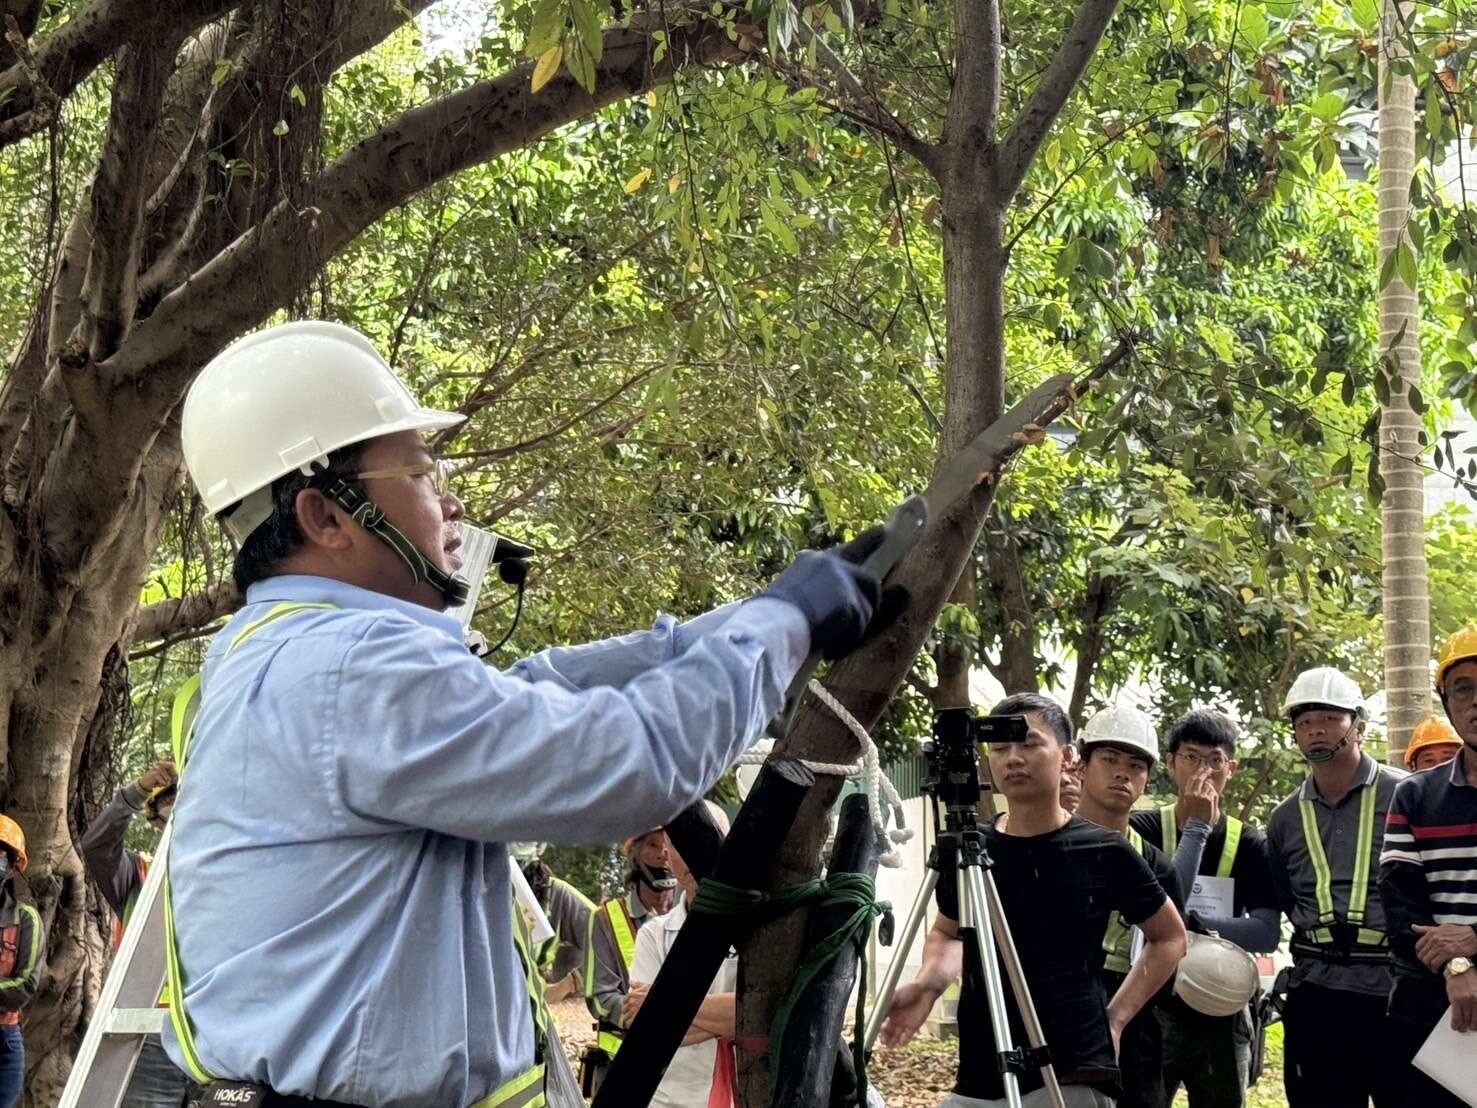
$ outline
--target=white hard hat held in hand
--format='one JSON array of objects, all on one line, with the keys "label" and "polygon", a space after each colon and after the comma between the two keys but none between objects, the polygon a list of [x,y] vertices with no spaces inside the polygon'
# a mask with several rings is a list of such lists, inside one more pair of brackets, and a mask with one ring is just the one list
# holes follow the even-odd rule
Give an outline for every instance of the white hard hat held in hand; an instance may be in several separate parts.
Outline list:
[{"label": "white hard hat held in hand", "polygon": [[1173,990],[1175,995],[1196,1012],[1215,1017],[1231,1016],[1244,1009],[1256,992],[1260,979],[1254,958],[1236,944],[1219,937],[1190,933],[1188,951],[1179,964]]}]

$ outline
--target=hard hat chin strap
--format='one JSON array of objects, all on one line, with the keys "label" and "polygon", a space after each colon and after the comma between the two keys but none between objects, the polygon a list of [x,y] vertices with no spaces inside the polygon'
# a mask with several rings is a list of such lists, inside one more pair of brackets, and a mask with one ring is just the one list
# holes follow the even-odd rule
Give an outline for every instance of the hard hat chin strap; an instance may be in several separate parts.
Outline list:
[{"label": "hard hat chin strap", "polygon": [[415,583],[428,583],[442,595],[446,608],[464,604],[469,595],[470,586],[464,579],[447,574],[427,558],[404,533],[390,522],[382,511],[362,490],[340,477],[333,477],[318,486],[325,497],[348,513],[362,527],[388,545],[405,563]]},{"label": "hard hat chin strap", "polygon": [[657,892],[671,891],[677,888],[678,882],[674,873],[666,867],[654,866],[649,866],[637,859],[633,859],[633,868],[632,877]]},{"label": "hard hat chin strap", "polygon": [[1304,752],[1303,756],[1307,762],[1314,765],[1325,764],[1333,760],[1336,756],[1350,741],[1360,722],[1357,715],[1353,722],[1338,743],[1326,749]]}]

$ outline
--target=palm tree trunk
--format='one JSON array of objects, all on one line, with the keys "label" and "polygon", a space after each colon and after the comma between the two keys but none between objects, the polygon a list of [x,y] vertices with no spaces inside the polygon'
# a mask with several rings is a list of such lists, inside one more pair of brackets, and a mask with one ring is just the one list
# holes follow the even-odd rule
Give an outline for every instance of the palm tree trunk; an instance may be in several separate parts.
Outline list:
[{"label": "palm tree trunk", "polygon": [[[1410,403],[1410,390],[1419,386],[1421,371],[1417,291],[1406,281],[1413,280],[1414,265],[1397,265],[1379,292],[1380,344],[1389,361],[1391,384],[1388,402],[1382,407],[1379,464],[1385,490],[1381,504],[1385,681],[1387,701],[1388,759],[1399,764],[1413,727],[1430,711],[1430,647],[1428,581],[1424,542],[1424,497],[1419,434],[1422,422]],[[1415,87],[1410,77],[1394,70],[1407,51],[1401,32],[1402,0],[1384,0],[1379,77],[1379,250],[1382,274],[1386,273],[1385,259],[1397,251],[1416,251],[1406,229],[1410,215],[1409,191],[1414,167]]]}]

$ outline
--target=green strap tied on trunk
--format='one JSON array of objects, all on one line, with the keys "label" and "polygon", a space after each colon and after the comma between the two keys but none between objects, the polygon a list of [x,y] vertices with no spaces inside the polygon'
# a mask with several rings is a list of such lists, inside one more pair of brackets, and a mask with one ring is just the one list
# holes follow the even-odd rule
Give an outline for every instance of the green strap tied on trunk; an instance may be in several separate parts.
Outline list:
[{"label": "green strap tied on trunk", "polygon": [[851,943],[858,947],[860,980],[857,995],[852,1051],[860,1095],[864,1100],[867,1087],[864,1039],[867,975],[866,961],[861,949],[874,918],[891,909],[888,903],[875,901],[875,881],[869,874],[844,872],[775,890],[764,891],[739,888],[709,879],[702,881],[689,912],[768,920],[812,902],[818,907],[840,906],[853,908],[851,914],[842,924],[811,947],[797,967],[789,991],[778,1008],[771,1024],[769,1078],[771,1093],[777,1084],[780,1046],[793,1009],[809,983]]}]

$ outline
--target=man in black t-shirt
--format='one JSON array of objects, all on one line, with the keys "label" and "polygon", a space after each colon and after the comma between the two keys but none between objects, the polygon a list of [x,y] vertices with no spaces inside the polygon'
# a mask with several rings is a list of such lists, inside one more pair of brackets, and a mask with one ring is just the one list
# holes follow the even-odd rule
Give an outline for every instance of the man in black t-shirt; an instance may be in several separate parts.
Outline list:
[{"label": "man in black t-shirt", "polygon": [[[1124,836],[1149,865],[1162,889],[1179,910],[1182,902],[1177,878],[1166,854],[1130,827],[1130,814],[1136,801],[1141,797],[1158,756],[1158,738],[1148,717],[1134,708],[1114,707],[1097,712],[1085,725],[1078,740],[1083,767],[1081,817]],[[1168,1108],[1169,1100],[1163,1073],[1162,1033],[1155,1011],[1166,997],[1162,995],[1145,1008],[1125,1027],[1120,1044],[1121,1093],[1116,1108]],[[1111,996],[1123,983],[1132,964],[1134,930],[1114,915],[1103,938],[1104,964],[1101,972],[1106,990]]]},{"label": "man in black t-shirt", "polygon": [[[1175,779],[1178,797],[1155,810],[1134,812],[1130,824],[1142,836],[1170,854],[1186,901],[1190,901],[1197,878],[1229,878],[1233,881],[1231,913],[1213,913],[1186,905],[1190,930],[1216,933],[1254,954],[1277,949],[1280,917],[1271,874],[1267,842],[1261,830],[1221,811],[1220,798],[1236,766],[1238,726],[1222,713],[1200,708],[1176,720],[1167,733],[1166,767]],[[1190,1108],[1242,1108],[1249,1081],[1252,1027],[1249,1011],[1221,1018],[1197,1012],[1174,996],[1158,1009],[1164,1032],[1164,1076],[1170,1098],[1182,1083],[1186,1088]]]},{"label": "man in black t-shirt", "polygon": [[[1024,971],[1069,1108],[1107,1107],[1119,1090],[1117,1046],[1124,1027],[1168,980],[1185,950],[1184,925],[1147,864],[1122,836],[1069,815],[1058,803],[1062,769],[1075,761],[1070,720],[1058,704],[1046,697],[1023,693],[997,704],[994,714],[1023,714],[1029,727],[1026,741],[989,747],[990,772],[1009,809],[1006,829],[982,828],[1004,914],[1009,921]],[[939,915],[925,939],[923,967],[914,982],[896,991],[881,1037],[890,1046],[908,1041],[922,1025],[940,994],[963,971],[959,1010],[960,1063],[955,1088],[940,1108],[991,1108],[1003,1104],[1004,1091],[976,945],[959,941],[956,872],[951,859],[945,859],[938,888]],[[1144,952],[1110,1001],[1101,977],[1104,933],[1113,913],[1145,934]],[[1026,1105],[1046,1104],[1039,1071],[1020,1076]],[[1028,1042],[1009,988],[1005,999],[1014,1043],[1023,1047]]]}]

